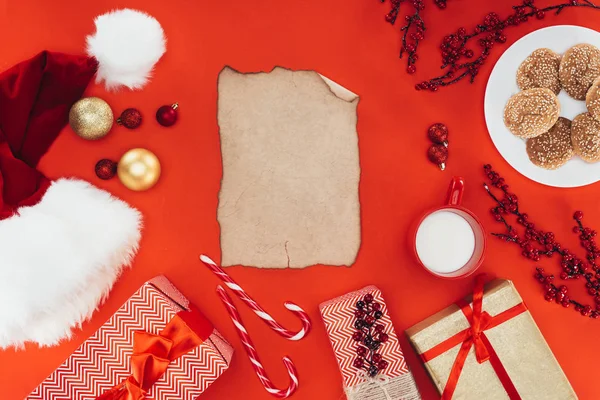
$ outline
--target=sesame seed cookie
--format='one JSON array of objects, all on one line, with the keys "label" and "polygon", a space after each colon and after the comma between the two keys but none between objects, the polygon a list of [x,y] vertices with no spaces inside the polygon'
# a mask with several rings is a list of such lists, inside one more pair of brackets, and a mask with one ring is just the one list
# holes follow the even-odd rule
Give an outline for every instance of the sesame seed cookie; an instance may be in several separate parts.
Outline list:
[{"label": "sesame seed cookie", "polygon": [[591,87],[588,91],[586,97],[586,104],[588,111],[596,120],[600,121],[600,77],[594,81]]},{"label": "sesame seed cookie", "polygon": [[528,156],[532,163],[542,168],[551,170],[559,168],[572,158],[574,151],[571,139],[571,121],[565,118],[560,117],[555,125],[547,132],[539,136],[527,140],[526,148]]},{"label": "sesame seed cookie", "polygon": [[579,155],[585,162],[596,162],[600,161],[600,122],[593,118],[590,113],[583,113],[574,118],[571,127],[571,138],[575,154]]},{"label": "sesame seed cookie", "polygon": [[551,90],[556,94],[560,93],[561,87],[559,76],[559,72],[561,57],[560,55],[547,48],[541,48],[536,50],[522,62],[517,71],[517,84],[521,90],[525,90],[533,88],[546,88]]},{"label": "sesame seed cookie", "polygon": [[524,138],[532,138],[540,135],[549,130],[558,121],[560,110],[560,105],[557,97],[552,90],[545,88],[535,88],[519,92],[511,97],[507,103],[504,112],[504,122],[508,129],[515,135]]},{"label": "sesame seed cookie", "polygon": [[559,75],[560,81],[564,90],[572,97],[578,100],[585,100],[587,92],[594,81],[600,74],[600,49],[588,44],[579,44],[569,49],[563,56],[560,64]]}]

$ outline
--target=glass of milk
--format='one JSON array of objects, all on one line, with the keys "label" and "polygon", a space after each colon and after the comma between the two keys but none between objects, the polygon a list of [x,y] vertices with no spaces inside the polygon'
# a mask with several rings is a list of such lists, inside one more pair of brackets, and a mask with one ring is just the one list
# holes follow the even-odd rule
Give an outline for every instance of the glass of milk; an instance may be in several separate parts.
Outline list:
[{"label": "glass of milk", "polygon": [[464,188],[464,179],[455,176],[450,183],[446,205],[434,209],[428,212],[418,221],[414,234],[414,252],[419,263],[429,272],[436,276],[450,279],[464,277],[470,275],[482,264],[486,245],[486,240],[483,226],[476,216],[470,211],[460,205]]}]

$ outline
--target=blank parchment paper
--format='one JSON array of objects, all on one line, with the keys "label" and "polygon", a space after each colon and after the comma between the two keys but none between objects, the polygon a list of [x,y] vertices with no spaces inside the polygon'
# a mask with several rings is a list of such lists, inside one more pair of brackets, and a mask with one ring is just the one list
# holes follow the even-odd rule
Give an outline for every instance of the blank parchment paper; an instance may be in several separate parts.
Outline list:
[{"label": "blank parchment paper", "polygon": [[360,208],[358,191],[360,175],[358,140],[356,128],[358,96],[313,71],[292,71],[278,67],[267,73],[240,73],[226,66],[220,73],[218,83],[218,117],[223,165],[223,177],[219,196],[218,219],[221,229],[222,266],[241,265],[269,268],[300,268],[317,264],[350,266],[355,261],[360,245]]}]

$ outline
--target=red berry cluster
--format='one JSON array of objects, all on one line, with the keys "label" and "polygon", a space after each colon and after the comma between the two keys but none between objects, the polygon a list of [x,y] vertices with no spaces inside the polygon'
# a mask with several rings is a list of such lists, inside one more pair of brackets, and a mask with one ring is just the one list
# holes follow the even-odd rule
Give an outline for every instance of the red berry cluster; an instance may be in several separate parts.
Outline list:
[{"label": "red berry cluster", "polygon": [[[425,7],[424,0],[390,0],[391,10],[385,15],[385,20],[394,25],[399,15],[400,8],[402,3],[406,3],[412,7],[412,11],[404,17],[405,24],[399,29],[403,32],[402,41],[402,46],[400,52],[400,59],[406,54],[407,58],[407,72],[413,75],[416,71],[416,63],[418,59],[417,49],[419,42],[425,38],[426,27],[421,15],[421,13]],[[446,0],[434,0],[435,4],[442,9],[446,7]],[[383,3],[385,0],[381,0]]]},{"label": "red berry cluster", "polygon": [[[565,8],[574,7],[584,7],[596,9],[600,8],[589,0],[567,0],[562,3],[538,9],[533,0],[523,0],[520,5],[513,6],[513,13],[502,20],[496,12],[491,12],[485,16],[481,23],[476,26],[470,34],[465,27],[461,27],[452,34],[445,36],[440,47],[442,59],[442,67],[447,71],[442,75],[419,83],[414,87],[418,90],[425,90],[436,91],[441,87],[451,85],[468,77],[472,83],[495,45],[506,43],[507,38],[504,32],[507,28],[520,25],[534,19],[543,19],[548,12],[561,13]],[[471,39],[477,39],[475,46],[471,43]],[[479,55],[474,59],[477,49]]]},{"label": "red berry cluster", "polygon": [[447,6],[447,0],[434,0],[434,2],[438,8],[443,9],[445,9]]},{"label": "red berry cluster", "polygon": [[351,338],[357,342],[356,352],[357,356],[352,365],[357,368],[366,370],[369,376],[374,377],[388,366],[388,362],[384,360],[381,354],[377,352],[383,343],[388,342],[389,336],[385,332],[385,326],[377,321],[383,317],[382,307],[380,303],[376,302],[371,294],[366,294],[356,304],[354,327],[356,330]]},{"label": "red berry cluster", "polygon": [[[519,245],[523,256],[531,261],[538,262],[542,256],[550,258],[557,254],[560,258],[561,271],[559,277],[563,281],[581,279],[585,281],[585,286],[589,295],[594,299],[595,306],[583,304],[570,298],[567,285],[555,286],[555,276],[551,274],[545,274],[543,268],[537,267],[534,277],[540,283],[544,285],[546,301],[554,301],[564,307],[569,307],[573,304],[575,310],[584,316],[596,319],[600,317],[600,267],[595,261],[600,258],[600,249],[596,244],[595,239],[597,232],[582,224],[583,215],[582,211],[576,211],[573,216],[576,223],[572,231],[579,235],[580,243],[587,253],[585,261],[557,242],[553,232],[546,232],[536,227],[527,214],[520,211],[518,199],[516,195],[508,191],[509,187],[501,176],[488,164],[484,166],[484,171],[492,186],[501,190],[503,194],[502,200],[495,196],[488,185],[484,183],[484,188],[497,204],[490,211],[495,220],[504,224],[507,234],[492,234],[504,240]],[[506,218],[510,215],[515,215],[517,224],[523,227],[524,233],[519,235],[516,229],[508,223]]]},{"label": "red berry cluster", "polygon": [[443,171],[445,168],[445,164],[448,158],[448,128],[443,123],[437,123],[430,126],[428,130],[428,138],[433,144],[429,147],[427,155],[429,160],[436,165]]}]

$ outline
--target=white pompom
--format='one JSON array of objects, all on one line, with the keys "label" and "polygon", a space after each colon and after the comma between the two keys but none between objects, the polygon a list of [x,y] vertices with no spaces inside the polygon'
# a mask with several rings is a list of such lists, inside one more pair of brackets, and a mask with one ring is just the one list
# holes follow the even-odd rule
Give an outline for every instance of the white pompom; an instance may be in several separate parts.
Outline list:
[{"label": "white pompom", "polygon": [[147,82],[154,66],[166,50],[166,39],[162,27],[155,18],[143,12],[130,9],[122,9],[109,12],[99,16],[95,19],[96,33],[87,37],[87,51],[88,55],[95,57],[99,63],[96,82],[105,81],[106,88],[110,90],[117,89],[121,86],[125,86],[133,90],[142,88]]}]

